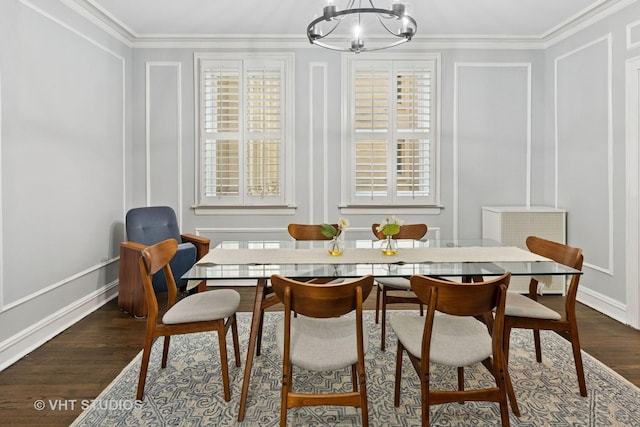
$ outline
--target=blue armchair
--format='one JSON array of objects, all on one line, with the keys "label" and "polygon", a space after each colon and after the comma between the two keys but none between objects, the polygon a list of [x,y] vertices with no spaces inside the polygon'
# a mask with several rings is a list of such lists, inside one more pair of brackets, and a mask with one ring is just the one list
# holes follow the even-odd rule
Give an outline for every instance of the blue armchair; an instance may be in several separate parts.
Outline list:
[{"label": "blue armchair", "polygon": [[[164,240],[172,238],[178,241],[179,245],[176,253],[170,264],[176,284],[179,288],[185,290],[187,283],[179,278],[193,266],[195,262],[201,258],[209,251],[210,239],[190,234],[181,234],[177,222],[176,214],[172,208],[164,206],[133,208],[127,213],[125,223],[127,237],[128,241],[120,243],[120,269],[118,302],[121,309],[137,316],[145,316],[147,312],[147,307],[140,275],[138,263],[143,249]],[[156,292],[162,292],[167,290],[167,284],[164,276],[161,272],[153,276],[153,287]],[[206,286],[203,281],[198,287],[202,289]]]}]

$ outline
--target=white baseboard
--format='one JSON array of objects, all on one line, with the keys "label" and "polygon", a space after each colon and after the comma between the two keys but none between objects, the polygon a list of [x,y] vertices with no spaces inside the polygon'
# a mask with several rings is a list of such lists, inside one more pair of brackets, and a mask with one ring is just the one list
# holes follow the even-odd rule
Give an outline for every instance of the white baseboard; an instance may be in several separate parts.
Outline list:
[{"label": "white baseboard", "polygon": [[626,305],[607,296],[584,287],[578,288],[577,301],[586,305],[626,325],[629,325],[627,307]]},{"label": "white baseboard", "polygon": [[24,330],[0,343],[0,372],[82,319],[99,308],[118,295],[118,281],[115,281],[69,305],[32,325]]}]

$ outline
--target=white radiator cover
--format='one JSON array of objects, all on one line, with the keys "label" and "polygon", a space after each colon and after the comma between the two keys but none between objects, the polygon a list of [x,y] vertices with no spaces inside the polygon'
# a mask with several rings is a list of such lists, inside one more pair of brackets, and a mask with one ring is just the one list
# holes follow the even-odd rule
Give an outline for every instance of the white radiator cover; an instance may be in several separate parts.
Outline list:
[{"label": "white radiator cover", "polygon": [[[514,206],[484,206],[482,210],[482,238],[498,241],[506,245],[515,246],[526,249],[526,237],[533,235],[561,243],[566,243],[566,210],[541,206],[530,207]],[[539,286],[538,292],[542,294],[564,294],[566,277],[557,276],[553,278],[552,283]],[[508,290],[523,293],[528,293],[529,277],[512,277]]]}]

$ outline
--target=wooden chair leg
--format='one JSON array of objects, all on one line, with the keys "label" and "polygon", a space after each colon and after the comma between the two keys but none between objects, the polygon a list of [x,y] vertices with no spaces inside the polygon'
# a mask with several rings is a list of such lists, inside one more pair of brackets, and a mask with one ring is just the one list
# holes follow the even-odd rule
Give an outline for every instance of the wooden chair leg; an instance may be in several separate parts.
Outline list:
[{"label": "wooden chair leg", "polygon": [[357,392],[358,390],[358,377],[357,364],[353,364],[351,367],[352,386],[353,392]]},{"label": "wooden chair leg", "polygon": [[402,368],[402,357],[404,348],[400,341],[398,340],[397,348],[396,363],[395,381],[394,394],[394,405],[396,408],[399,407],[400,401],[400,393],[401,387],[400,387]]},{"label": "wooden chair leg", "polygon": [[376,292],[375,311],[375,324],[379,324],[379,306],[381,301],[380,300],[380,292],[381,294],[380,287],[383,285],[378,284],[376,287]]},{"label": "wooden chair leg", "polygon": [[[464,367],[458,367],[457,370],[458,387],[458,391],[464,391]],[[459,403],[462,404],[464,403],[464,400],[460,400]]]},{"label": "wooden chair leg", "polygon": [[290,391],[292,378],[291,377],[292,373],[292,369],[291,364],[286,364],[283,368],[282,387],[281,404],[280,427],[286,427],[287,417],[288,395]]},{"label": "wooden chair leg", "polygon": [[261,351],[261,347],[262,335],[264,320],[264,310],[260,310],[260,318],[258,330],[257,340],[256,351],[256,355],[260,357]]},{"label": "wooden chair leg", "polygon": [[581,396],[586,397],[587,395],[586,383],[585,378],[582,359],[581,354],[580,343],[577,328],[573,327],[569,332],[571,340],[573,351],[574,359],[578,380],[579,388]]},{"label": "wooden chair leg", "polygon": [[503,348],[505,376],[507,389],[507,393],[511,407],[513,412],[517,417],[521,416],[510,376],[508,368],[511,326],[505,321],[503,337]]},{"label": "wooden chair leg", "polygon": [[164,337],[163,349],[162,358],[161,368],[166,368],[167,361],[170,342],[170,338],[172,338],[168,335]]},{"label": "wooden chair leg", "polygon": [[387,293],[387,289],[383,287],[382,291],[381,312],[381,350],[385,352],[386,329],[386,311]]},{"label": "wooden chair leg", "polygon": [[137,400],[142,400],[143,397],[146,380],[151,351],[154,340],[152,337],[146,337],[145,339],[139,377],[137,392],[136,397]]},{"label": "wooden chair leg", "polygon": [[234,351],[235,362],[237,367],[241,366],[240,352],[239,339],[237,325],[237,320],[235,312],[231,317],[231,322],[232,336]]},{"label": "wooden chair leg", "polygon": [[503,352],[505,359],[505,368],[508,368],[509,349],[510,345],[510,336],[511,328],[510,323],[509,325],[505,319],[503,334]]},{"label": "wooden chair leg", "polygon": [[[511,383],[510,378],[506,364],[506,360],[503,352],[502,357],[493,357],[493,367],[494,375],[499,391],[499,402],[501,417],[501,421],[502,427],[509,427],[509,416],[507,399],[508,399],[509,390],[513,391],[511,387]],[[519,418],[520,415],[519,410],[517,410],[517,404],[514,410]],[[501,359],[504,364],[500,365],[495,362]],[[515,396],[512,403],[513,405],[515,402]]]},{"label": "wooden chair leg", "polygon": [[368,408],[368,402],[366,388],[366,377],[364,365],[364,360],[359,361],[357,366],[358,372],[360,396],[361,400],[361,405],[362,427],[369,427]]},{"label": "wooden chair leg", "polygon": [[421,394],[422,398],[421,400],[422,422],[422,427],[428,427],[430,424],[430,398],[429,394],[430,390],[429,383],[429,375],[422,372],[419,374],[420,382]]},{"label": "wooden chair leg", "polygon": [[224,323],[224,319],[217,320],[218,326],[218,346],[220,349],[220,369],[222,372],[222,387],[224,391],[224,401],[227,402],[231,400],[231,387],[229,383],[229,362],[227,358],[227,337],[225,331]]},{"label": "wooden chair leg", "polygon": [[506,398],[504,394],[505,390],[504,389],[505,385],[503,384],[499,387],[501,387],[501,398],[499,403],[501,416],[501,423],[502,427],[509,427],[510,425],[509,418],[508,405],[506,401]]},{"label": "wooden chair leg", "polygon": [[508,369],[508,367],[506,364],[506,356],[505,361],[504,374],[506,390],[507,396],[513,413],[518,417],[522,416],[521,415],[514,391],[513,386]]},{"label": "wooden chair leg", "polygon": [[537,329],[533,329],[534,343],[535,347],[536,359],[538,363],[542,362],[541,348],[540,335],[540,331]]}]

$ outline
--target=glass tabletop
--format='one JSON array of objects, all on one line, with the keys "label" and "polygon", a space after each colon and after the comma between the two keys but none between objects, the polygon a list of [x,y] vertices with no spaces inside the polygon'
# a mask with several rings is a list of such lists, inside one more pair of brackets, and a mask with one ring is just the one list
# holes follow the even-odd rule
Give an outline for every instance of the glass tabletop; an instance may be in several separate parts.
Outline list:
[{"label": "glass tabletop", "polygon": [[[354,278],[369,274],[379,277],[409,277],[415,274],[428,276],[447,277],[498,276],[509,270],[513,276],[547,276],[581,274],[580,271],[552,261],[492,262],[439,262],[397,263],[391,255],[387,263],[342,264],[340,256],[331,257],[331,263],[323,264],[261,264],[247,263],[216,265],[195,265],[181,278],[194,280],[237,279],[267,279],[274,274],[300,279],[341,277],[346,278]],[[221,249],[242,249],[263,250],[327,248],[329,241],[296,241],[292,240],[280,241],[259,241],[224,241],[215,247]],[[468,240],[457,240],[426,239],[418,241],[410,240],[398,240],[398,250],[429,247],[438,248],[471,247],[497,247],[502,245],[498,242],[486,239]],[[346,240],[345,245],[345,252],[352,248],[380,248],[383,241],[373,240]]]}]

